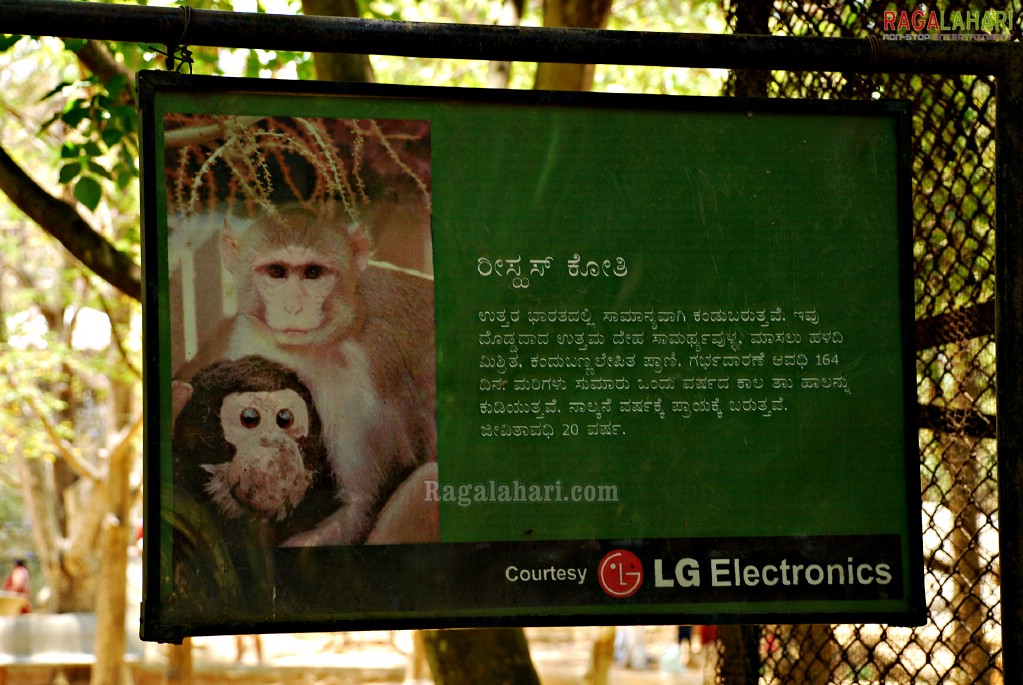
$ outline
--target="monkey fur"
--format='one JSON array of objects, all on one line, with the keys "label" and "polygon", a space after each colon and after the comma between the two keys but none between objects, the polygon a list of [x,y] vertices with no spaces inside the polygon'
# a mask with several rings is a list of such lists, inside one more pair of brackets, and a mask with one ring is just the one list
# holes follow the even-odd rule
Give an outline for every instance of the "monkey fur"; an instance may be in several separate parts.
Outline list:
[{"label": "monkey fur", "polygon": [[[245,518],[264,524],[267,543],[276,545],[292,534],[310,528],[337,506],[327,466],[326,453],[321,437],[321,423],[308,389],[294,372],[264,358],[252,355],[233,361],[221,361],[203,369],[192,379],[190,396],[175,421],[172,449],[175,490],[201,499],[205,496],[226,520]],[[241,411],[254,412],[253,406],[272,409],[270,416],[240,417]],[[276,407],[294,424],[285,429]],[[241,426],[243,419],[255,424],[250,428]],[[228,433],[235,424],[234,435]],[[255,438],[246,440],[246,433]]]},{"label": "monkey fur", "polygon": [[[369,243],[362,226],[334,225],[303,209],[290,208],[262,217],[239,236],[226,227],[221,241],[225,265],[234,277],[239,305],[226,355],[229,359],[257,353],[296,371],[311,393],[322,420],[327,461],[343,506],[313,529],[293,536],[287,545],[330,545],[366,543],[382,507],[411,474],[436,474],[436,467],[420,468],[437,460],[434,303],[432,279],[369,263]],[[373,536],[373,542],[396,543],[438,539],[439,531],[436,507],[420,520],[424,530],[395,531],[388,536]]]},{"label": "monkey fur", "polygon": [[[322,426],[310,392],[293,371],[264,358],[252,355],[233,361],[219,361],[200,370],[188,384],[175,383],[175,403],[181,407],[174,420],[173,445],[172,507],[163,509],[172,524],[172,564],[163,572],[174,574],[167,606],[188,618],[221,611],[228,605],[238,619],[262,620],[268,611],[284,609],[280,591],[288,586],[287,570],[276,565],[274,549],[295,534],[311,529],[340,507],[322,439]],[[210,617],[221,621],[226,617],[218,613]]]}]

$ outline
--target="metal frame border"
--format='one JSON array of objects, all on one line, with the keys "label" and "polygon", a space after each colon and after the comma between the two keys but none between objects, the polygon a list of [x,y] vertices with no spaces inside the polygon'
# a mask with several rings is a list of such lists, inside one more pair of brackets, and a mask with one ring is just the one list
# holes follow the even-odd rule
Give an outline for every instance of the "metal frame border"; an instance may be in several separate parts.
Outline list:
[{"label": "metal frame border", "polygon": [[883,41],[876,38],[808,38],[740,35],[707,35],[391,22],[357,19],[272,15],[118,5],[62,0],[0,0],[0,24],[7,33],[146,43],[178,44],[323,52],[339,52],[449,58],[715,68],[992,75],[997,79],[996,92],[996,339],[1001,357],[996,367],[998,426],[999,509],[1003,667],[1005,682],[1023,682],[1023,552],[1018,538],[1023,526],[1023,369],[1023,159],[1023,44],[1016,42]]}]

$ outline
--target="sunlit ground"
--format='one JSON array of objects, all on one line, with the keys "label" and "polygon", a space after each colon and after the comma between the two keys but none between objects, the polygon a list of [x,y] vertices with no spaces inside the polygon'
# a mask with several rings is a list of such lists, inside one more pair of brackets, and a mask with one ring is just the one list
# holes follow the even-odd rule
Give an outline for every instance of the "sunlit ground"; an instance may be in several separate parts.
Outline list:
[{"label": "sunlit ground", "polygon": [[[413,644],[411,631],[367,631],[354,633],[309,633],[264,635],[259,638],[262,656],[257,655],[254,636],[243,638],[241,654],[235,636],[208,636],[192,638],[196,685],[225,685],[229,683],[300,685],[341,685],[349,683],[407,683]],[[591,659],[592,645],[597,629],[589,627],[527,628],[532,658],[544,685],[562,685],[582,683]],[[647,665],[635,668],[617,664],[611,667],[612,685],[648,685],[659,684],[696,685],[704,682],[705,651],[695,656],[683,669],[675,640],[677,627],[673,626],[649,626],[641,629]],[[146,642],[142,647],[144,658],[134,667],[135,685],[159,684],[164,676],[168,647]],[[129,605],[137,606],[141,598],[141,563],[133,557],[129,574]]]}]

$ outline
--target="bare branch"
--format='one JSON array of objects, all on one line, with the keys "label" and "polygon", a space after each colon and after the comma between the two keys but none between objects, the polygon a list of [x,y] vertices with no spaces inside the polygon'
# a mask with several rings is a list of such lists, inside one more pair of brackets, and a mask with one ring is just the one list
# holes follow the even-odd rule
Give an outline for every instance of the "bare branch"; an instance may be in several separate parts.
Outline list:
[{"label": "bare branch", "polygon": [[164,137],[164,146],[168,148],[197,145],[217,140],[226,137],[229,126],[238,129],[243,129],[266,117],[253,116],[225,117],[216,123],[199,126],[186,127],[165,132]]},{"label": "bare branch", "polygon": [[136,379],[141,380],[142,376],[141,370],[135,366],[124,344],[124,337],[115,322],[116,320],[108,299],[101,294],[98,294],[98,298],[106,315],[111,323],[112,337],[121,360]]},{"label": "bare branch", "polygon": [[129,297],[141,301],[141,269],[132,258],[116,249],[106,238],[92,228],[70,204],[52,196],[23,171],[4,149],[0,146],[0,188],[17,207],[63,245],[80,261],[100,277]]},{"label": "bare branch", "polygon": [[[31,397],[21,397],[21,401],[25,408],[39,419],[45,432],[50,439],[58,456],[65,461],[74,473],[80,477],[96,482],[101,481],[102,473],[90,464],[80,459],[60,436],[55,427],[49,420],[46,414]],[[18,387],[17,382],[7,370],[8,381],[12,387]]]},{"label": "bare branch", "polygon": [[126,451],[130,449],[135,438],[142,429],[143,425],[143,416],[140,414],[130,426],[126,427],[116,439],[116,443],[112,448],[108,461],[113,462],[117,461],[123,456]]}]

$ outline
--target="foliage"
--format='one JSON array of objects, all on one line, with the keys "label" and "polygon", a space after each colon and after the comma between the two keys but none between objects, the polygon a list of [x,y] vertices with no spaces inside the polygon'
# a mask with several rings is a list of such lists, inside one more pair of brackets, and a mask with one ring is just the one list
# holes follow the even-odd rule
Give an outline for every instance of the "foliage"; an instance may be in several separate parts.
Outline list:
[{"label": "foliage", "polygon": [[[724,16],[720,3],[713,0],[618,0],[613,4],[609,30],[721,33],[724,28]],[[719,93],[725,77],[724,70],[646,67],[625,65],[596,65],[594,87],[595,91],[653,93],[676,95],[714,95]],[[487,87],[489,62],[478,60],[460,60],[425,58],[407,58],[379,55],[372,58],[379,81],[405,84],[465,87]],[[438,2],[406,4],[400,11],[405,21],[472,23],[494,24],[501,11],[501,0],[468,0],[458,3],[442,1]],[[536,65],[532,63],[515,63],[512,67],[509,89],[529,89],[533,87]],[[527,0],[520,24],[524,26],[539,26],[542,21],[542,0]],[[374,0],[369,3],[370,11],[379,17],[395,12],[398,4],[385,0]]]},{"label": "foliage", "polygon": [[[56,108],[40,128],[44,130],[61,123],[63,140],[56,182],[71,189],[74,197],[92,212],[104,201],[121,196],[138,176],[137,114],[131,96],[130,73],[143,68],[161,69],[163,57],[155,47],[130,44],[107,44],[123,70],[105,78],[94,74],[63,79],[39,99],[53,101]],[[712,0],[690,0],[679,5],[675,0],[622,0],[613,6],[610,28],[617,30],[716,32],[723,29],[724,18],[720,6]],[[672,94],[714,94],[720,90],[724,71],[703,69],[668,69],[619,65],[597,65],[594,89],[618,92],[642,92]],[[193,72],[265,78],[314,78],[313,64],[309,53],[196,47],[191,50]],[[375,56],[371,59],[380,82],[469,87],[485,87],[489,63],[480,61]],[[386,0],[360,0],[366,16],[381,19],[432,22],[493,23],[502,10],[499,0],[470,0],[464,3],[439,2],[426,3],[416,0],[400,4]],[[244,3],[227,0],[207,0],[188,4],[199,9],[297,13],[301,4],[295,0]],[[531,88],[535,65],[522,63],[512,70],[511,88]],[[530,0],[521,23],[537,26],[542,16],[541,0]],[[0,53],[23,43],[40,44],[40,39],[0,35]],[[85,40],[65,40],[66,60],[85,48]],[[130,249],[131,240],[121,246]]]},{"label": "foliage", "polygon": [[[93,76],[78,84],[62,83],[44,97],[49,98],[71,87],[82,92],[82,96],[70,98],[64,108],[43,124],[44,128],[55,121],[63,122],[67,132],[66,140],[61,149],[62,165],[59,172],[59,184],[73,185],[75,198],[93,212],[97,209],[102,195],[101,180],[113,182],[117,191],[122,192],[138,178],[136,159],[138,155],[136,129],[137,114],[133,105],[124,103],[122,95],[127,87],[127,75],[118,74],[105,83]],[[99,159],[108,159],[105,165]]]},{"label": "foliage", "polygon": [[[0,360],[0,392],[5,410],[0,415],[0,467],[4,472],[1,515],[5,532],[0,553],[24,555],[30,548],[38,561],[36,589],[49,585],[51,602],[39,608],[59,611],[88,605],[92,584],[87,576],[97,567],[96,522],[85,514],[103,500],[104,489],[94,479],[106,475],[109,453],[119,439],[121,424],[133,416],[115,413],[115,396],[119,387],[136,385],[140,375],[139,309],[69,257],[67,251],[6,202],[0,204],[0,315],[3,333]],[[0,131],[0,146],[52,197],[80,206],[94,228],[129,255],[139,255],[136,112],[131,97],[128,72],[122,68],[100,77],[85,70],[76,55],[83,43],[27,37],[0,41],[0,105],[7,121]],[[29,469],[34,474],[31,487],[17,481]],[[31,510],[31,539],[26,523]]]},{"label": "foliage", "polygon": [[5,479],[0,481],[0,559],[6,560],[19,556],[27,556],[26,551],[32,549],[30,523],[25,514],[24,505],[20,491],[17,485]]},{"label": "foliage", "polygon": [[[429,200],[429,123],[344,119],[317,119],[281,117],[215,117],[204,115],[169,115],[165,142],[176,158],[167,162],[169,212],[187,217],[199,212],[225,208],[233,213],[241,205],[249,217],[273,210],[273,203],[296,202],[311,209],[338,202],[352,219],[359,219],[361,206],[385,189],[407,187]],[[224,208],[215,207],[218,200],[226,203]]]}]

